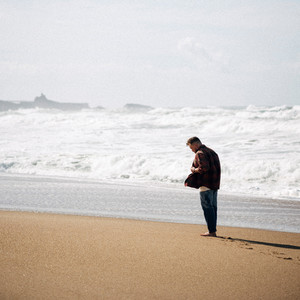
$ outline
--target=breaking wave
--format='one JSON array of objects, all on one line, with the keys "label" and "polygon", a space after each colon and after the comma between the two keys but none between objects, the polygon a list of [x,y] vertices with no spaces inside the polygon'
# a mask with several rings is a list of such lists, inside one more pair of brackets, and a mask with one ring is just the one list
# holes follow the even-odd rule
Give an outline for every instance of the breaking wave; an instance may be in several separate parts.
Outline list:
[{"label": "breaking wave", "polygon": [[200,137],[203,143],[212,148],[219,154],[222,166],[222,190],[229,192],[244,193],[274,197],[300,198],[300,106],[259,107],[255,106],[226,108],[216,107],[193,108],[189,107],[177,108],[158,108],[130,106],[123,109],[88,109],[76,112],[64,112],[55,110],[37,109],[20,110],[0,113],[0,172],[11,173],[64,176],[95,179],[137,181],[181,185],[188,173],[194,155],[185,144],[188,137],[196,135]]}]

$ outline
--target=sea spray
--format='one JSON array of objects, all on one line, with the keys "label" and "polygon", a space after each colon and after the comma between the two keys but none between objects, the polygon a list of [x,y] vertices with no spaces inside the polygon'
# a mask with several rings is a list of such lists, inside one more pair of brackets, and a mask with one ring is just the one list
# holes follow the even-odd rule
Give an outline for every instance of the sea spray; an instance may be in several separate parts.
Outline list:
[{"label": "sea spray", "polygon": [[197,135],[203,143],[212,148],[219,154],[222,166],[222,176],[221,187],[223,191],[233,193],[243,193],[262,196],[300,199],[300,106],[292,106],[263,107],[249,106],[228,108],[216,107],[192,108],[149,108],[145,110],[127,109],[90,109],[74,112],[66,112],[48,109],[28,109],[0,113],[0,172],[8,173],[48,175],[101,180],[122,180],[128,182],[148,182],[152,184],[181,185],[188,173],[194,155],[184,143],[191,136]]}]

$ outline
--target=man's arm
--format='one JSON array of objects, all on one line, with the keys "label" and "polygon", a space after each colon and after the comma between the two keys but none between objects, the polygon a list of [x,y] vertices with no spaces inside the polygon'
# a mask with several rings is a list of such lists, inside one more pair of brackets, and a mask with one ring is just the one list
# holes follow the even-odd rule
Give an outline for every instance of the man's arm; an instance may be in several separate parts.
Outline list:
[{"label": "man's arm", "polygon": [[193,166],[191,169],[192,173],[197,173],[201,174],[206,173],[209,169],[209,163],[204,154],[202,151],[198,151],[195,156],[195,159],[194,164],[196,167]]}]

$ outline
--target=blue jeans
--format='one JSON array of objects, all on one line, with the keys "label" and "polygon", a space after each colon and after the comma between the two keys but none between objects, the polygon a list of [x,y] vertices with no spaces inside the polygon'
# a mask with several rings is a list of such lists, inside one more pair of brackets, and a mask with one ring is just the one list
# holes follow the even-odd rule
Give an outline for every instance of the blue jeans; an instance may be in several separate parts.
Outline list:
[{"label": "blue jeans", "polygon": [[207,190],[209,191],[200,192],[200,196],[201,204],[204,214],[204,215],[207,225],[209,232],[212,233],[216,232],[217,218],[217,190]]}]

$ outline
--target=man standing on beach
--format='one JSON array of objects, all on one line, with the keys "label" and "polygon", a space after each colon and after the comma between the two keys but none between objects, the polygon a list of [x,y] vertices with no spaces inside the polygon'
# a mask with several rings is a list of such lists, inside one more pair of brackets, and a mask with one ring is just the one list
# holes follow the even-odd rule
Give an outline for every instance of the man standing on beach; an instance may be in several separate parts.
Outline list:
[{"label": "man standing on beach", "polygon": [[200,235],[207,236],[216,237],[217,213],[217,195],[220,184],[221,171],[220,162],[217,154],[211,149],[202,144],[198,137],[190,137],[186,143],[195,154],[195,157],[191,169],[192,174],[187,178],[184,185],[200,189],[200,196],[201,204],[204,214],[207,225],[209,231]]}]

